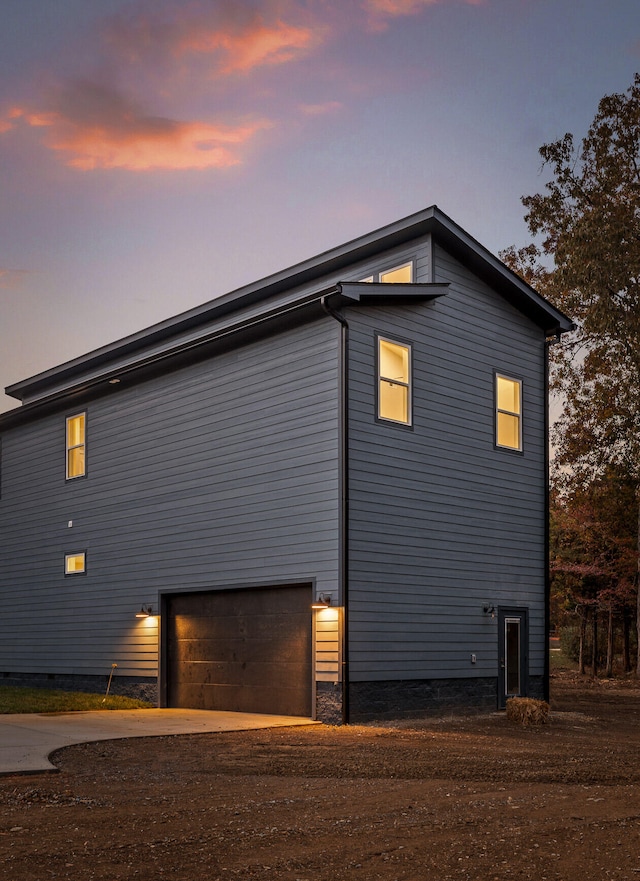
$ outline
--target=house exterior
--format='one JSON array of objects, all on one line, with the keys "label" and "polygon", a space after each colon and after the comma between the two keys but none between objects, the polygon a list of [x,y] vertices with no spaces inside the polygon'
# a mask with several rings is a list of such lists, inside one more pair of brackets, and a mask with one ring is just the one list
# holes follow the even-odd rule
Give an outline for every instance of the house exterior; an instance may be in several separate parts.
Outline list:
[{"label": "house exterior", "polygon": [[547,480],[547,356],[549,341],[572,328],[571,322],[434,206],[120,341],[7,388],[22,405],[0,416],[1,461],[0,534],[0,682],[103,690],[110,674],[114,692],[150,697],[161,705],[303,715],[333,722],[421,716],[446,709],[499,708],[510,694],[546,696],[548,683]]}]

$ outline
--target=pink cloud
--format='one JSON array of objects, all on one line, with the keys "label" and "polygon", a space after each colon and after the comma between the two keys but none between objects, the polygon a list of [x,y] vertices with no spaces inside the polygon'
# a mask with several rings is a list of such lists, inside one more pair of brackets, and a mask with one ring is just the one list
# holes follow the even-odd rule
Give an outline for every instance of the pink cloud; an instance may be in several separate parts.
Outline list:
[{"label": "pink cloud", "polygon": [[[382,19],[386,17],[398,17],[417,14],[428,6],[433,6],[443,2],[451,2],[451,0],[363,0],[363,8],[375,18]],[[454,0],[454,2],[462,2],[468,5],[482,5],[486,0]]]},{"label": "pink cloud", "polygon": [[129,170],[225,168],[242,162],[242,147],[254,137],[259,130],[269,127],[270,123],[263,119],[236,122],[232,124],[177,120],[146,114],[139,105],[114,89],[85,81],[78,81],[60,91],[53,102],[53,109],[42,112],[21,112],[25,122],[30,126],[46,129],[45,143],[53,150],[65,154],[67,166],[84,170],[121,168]]},{"label": "pink cloud", "polygon": [[258,23],[238,32],[216,29],[205,32],[196,32],[185,38],[177,48],[182,52],[204,53],[209,54],[222,53],[222,57],[219,61],[218,72],[224,75],[238,72],[245,73],[263,65],[283,64],[294,60],[313,46],[316,42],[316,37],[310,28],[293,26],[279,21],[270,26]]},{"label": "pink cloud", "polygon": [[153,61],[171,65],[176,59],[197,56],[206,58],[213,74],[248,73],[261,66],[284,64],[299,58],[321,42],[324,29],[298,3],[269,0],[262,0],[257,9],[248,4],[222,0],[212,5],[195,1],[191,3],[141,3],[112,18],[104,28],[104,38],[108,51],[130,64]]},{"label": "pink cloud", "polygon": [[13,107],[2,116],[0,116],[0,134],[10,131],[15,128],[17,122],[24,114],[23,108],[17,107]]},{"label": "pink cloud", "polygon": [[28,270],[14,270],[0,267],[0,289],[14,289],[20,286]]},{"label": "pink cloud", "polygon": [[[364,7],[369,10],[393,16],[411,15],[420,11],[423,7],[428,6],[435,5],[442,2],[446,3],[452,0],[364,0]],[[454,2],[462,2],[468,5],[482,5],[486,0],[454,0]]]},{"label": "pink cloud", "polygon": [[66,165],[83,170],[120,168],[132,171],[142,171],[162,169],[181,170],[191,169],[224,168],[239,164],[241,160],[239,148],[252,138],[259,129],[265,127],[265,123],[254,123],[227,127],[197,122],[180,122],[161,120],[159,124],[142,122],[138,130],[126,133],[97,129],[64,126],[50,138],[49,144],[53,149],[71,154]]}]

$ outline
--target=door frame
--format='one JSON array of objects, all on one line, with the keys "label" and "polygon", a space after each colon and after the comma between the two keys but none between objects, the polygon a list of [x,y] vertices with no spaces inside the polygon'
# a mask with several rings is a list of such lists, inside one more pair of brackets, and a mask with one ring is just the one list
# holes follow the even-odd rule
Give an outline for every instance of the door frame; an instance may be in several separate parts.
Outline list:
[{"label": "door frame", "polygon": [[213,585],[208,587],[163,589],[158,592],[158,603],[160,610],[158,681],[159,706],[166,709],[169,705],[170,686],[169,679],[169,650],[170,634],[169,609],[172,600],[180,596],[189,596],[247,590],[265,590],[283,588],[298,588],[310,590],[309,603],[310,654],[309,658],[310,670],[309,682],[311,706],[311,718],[315,718],[316,701],[315,660],[315,643],[314,620],[311,608],[311,599],[315,594],[315,579],[295,581],[273,579],[266,582],[247,582],[243,584],[227,586]]},{"label": "door frame", "polygon": [[[524,607],[498,607],[498,709],[505,709],[508,697],[519,696],[523,697],[528,695],[529,666],[529,616],[528,609]],[[515,620],[519,621],[519,682],[520,686],[518,694],[508,694],[506,678],[507,671],[506,624]]]}]

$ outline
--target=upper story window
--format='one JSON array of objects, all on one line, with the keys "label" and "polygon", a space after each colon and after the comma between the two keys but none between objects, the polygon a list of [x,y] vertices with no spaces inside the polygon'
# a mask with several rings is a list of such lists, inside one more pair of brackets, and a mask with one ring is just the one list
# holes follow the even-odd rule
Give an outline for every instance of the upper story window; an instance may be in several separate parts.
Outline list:
[{"label": "upper story window", "polygon": [[370,283],[376,282],[387,283],[413,283],[413,260],[403,264],[371,275],[360,280]]},{"label": "upper story window", "polygon": [[84,476],[86,472],[86,413],[80,413],[66,418],[66,478],[69,479]]},{"label": "upper story window", "polygon": [[385,283],[411,283],[413,280],[413,265],[412,261],[407,263],[390,269],[380,273],[379,278],[380,282]]},{"label": "upper story window", "polygon": [[518,451],[522,450],[522,381],[500,374],[496,374],[496,446]]},{"label": "upper story window", "polygon": [[378,405],[377,414],[379,419],[386,420],[410,426],[412,417],[411,410],[411,349],[409,345],[393,341],[382,337],[378,337]]}]

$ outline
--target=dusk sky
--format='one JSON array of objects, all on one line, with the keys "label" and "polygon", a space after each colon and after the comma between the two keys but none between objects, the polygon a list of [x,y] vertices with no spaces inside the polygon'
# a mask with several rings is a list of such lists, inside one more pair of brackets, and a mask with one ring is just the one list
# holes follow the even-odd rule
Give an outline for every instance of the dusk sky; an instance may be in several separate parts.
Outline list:
[{"label": "dusk sky", "polygon": [[[550,173],[540,169],[539,146],[570,131],[582,138],[604,94],[626,91],[640,67],[640,0],[242,0],[3,0],[0,42],[0,388],[12,384],[431,205],[436,204],[492,251],[529,242],[520,196],[541,191]],[[0,411],[19,404],[0,392]]]}]

